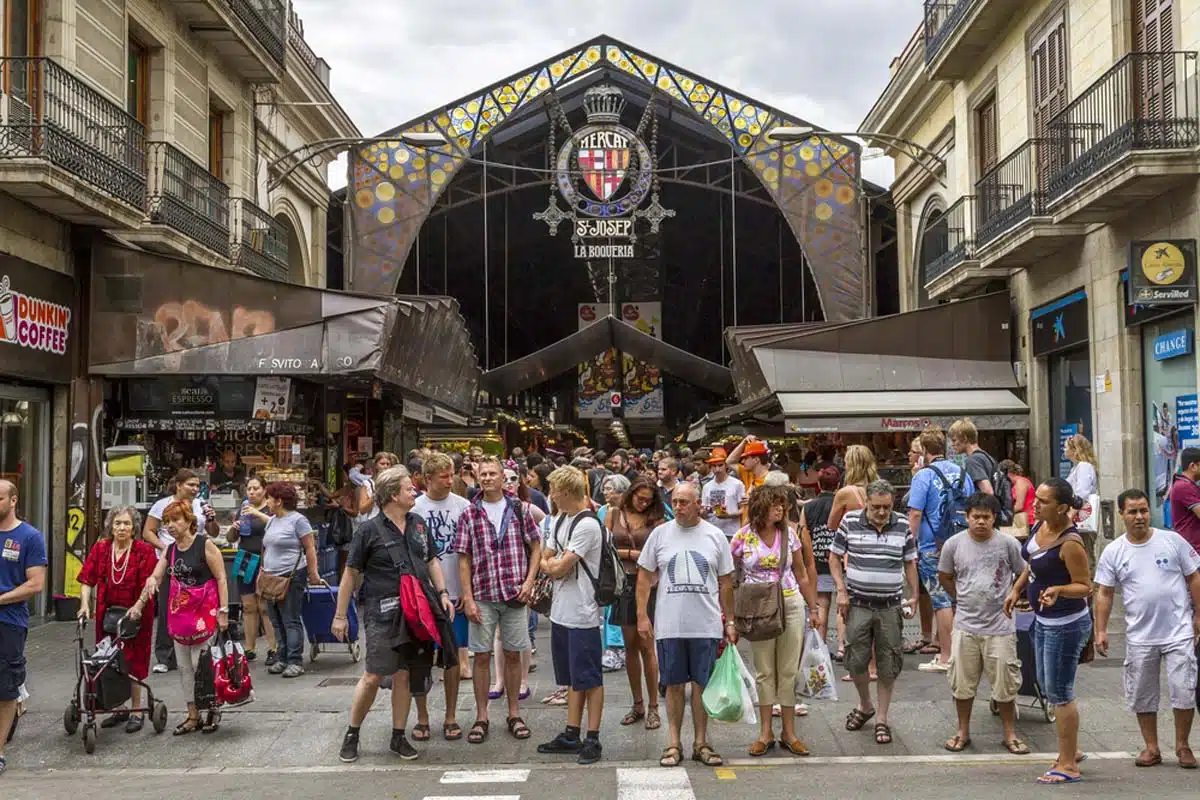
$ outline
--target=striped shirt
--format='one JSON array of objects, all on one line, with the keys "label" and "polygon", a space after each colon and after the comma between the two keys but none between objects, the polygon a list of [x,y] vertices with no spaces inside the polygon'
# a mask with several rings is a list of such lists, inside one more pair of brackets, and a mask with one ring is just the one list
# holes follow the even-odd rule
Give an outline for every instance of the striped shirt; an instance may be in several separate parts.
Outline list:
[{"label": "striped shirt", "polygon": [[889,601],[902,599],[905,562],[918,560],[917,545],[909,530],[908,521],[903,515],[893,512],[887,525],[880,532],[868,519],[865,511],[858,510],[845,513],[828,552],[846,557],[845,581],[850,598],[871,601]]}]

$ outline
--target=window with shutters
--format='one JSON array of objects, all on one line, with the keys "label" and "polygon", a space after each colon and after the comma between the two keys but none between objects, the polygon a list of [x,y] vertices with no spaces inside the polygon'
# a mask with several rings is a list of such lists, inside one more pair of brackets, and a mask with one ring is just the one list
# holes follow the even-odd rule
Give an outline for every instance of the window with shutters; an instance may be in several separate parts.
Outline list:
[{"label": "window with shutters", "polygon": [[1046,138],[1050,121],[1064,109],[1068,102],[1066,29],[1065,12],[1060,12],[1030,41],[1030,71],[1032,103],[1033,133],[1035,138]]},{"label": "window with shutters", "polygon": [[1175,44],[1173,0],[1133,0],[1134,38],[1134,96],[1140,100],[1141,119],[1165,119],[1174,116],[1175,107],[1175,58],[1173,52]]}]

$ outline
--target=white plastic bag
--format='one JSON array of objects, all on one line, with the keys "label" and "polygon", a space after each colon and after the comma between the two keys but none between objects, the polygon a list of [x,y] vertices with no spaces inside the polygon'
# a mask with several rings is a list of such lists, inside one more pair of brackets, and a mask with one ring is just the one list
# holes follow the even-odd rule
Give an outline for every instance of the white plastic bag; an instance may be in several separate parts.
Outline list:
[{"label": "white plastic bag", "polygon": [[741,690],[743,709],[742,722],[746,724],[757,725],[758,721],[756,710],[758,703],[758,699],[755,676],[751,673],[733,645],[726,646],[733,649],[739,667],[742,680]]},{"label": "white plastic bag", "polygon": [[836,701],[838,698],[834,676],[832,659],[828,647],[816,629],[810,627],[806,634],[805,646],[795,684],[795,690],[798,695],[814,699]]},{"label": "white plastic bag", "polygon": [[1098,527],[1100,508],[1100,498],[1098,494],[1092,494],[1087,497],[1083,506],[1079,511],[1076,520],[1076,527],[1077,531],[1097,533]]}]

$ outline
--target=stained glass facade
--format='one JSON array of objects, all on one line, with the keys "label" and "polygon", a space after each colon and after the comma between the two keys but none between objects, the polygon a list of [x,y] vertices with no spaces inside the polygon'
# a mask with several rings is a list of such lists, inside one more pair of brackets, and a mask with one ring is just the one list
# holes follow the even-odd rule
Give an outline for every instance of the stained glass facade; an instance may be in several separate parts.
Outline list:
[{"label": "stained glass facade", "polygon": [[765,137],[774,128],[805,123],[608,37],[601,37],[390,132],[439,132],[445,136],[453,152],[437,153],[396,140],[366,145],[352,153],[351,182],[354,241],[352,288],[357,291],[392,294],[415,238],[434,203],[458,171],[504,121],[567,81],[604,68],[634,76],[709,124],[727,139],[771,194],[807,256],[827,322],[844,321],[862,316],[865,267],[859,187],[860,152],[856,144],[833,137],[814,136],[809,140],[782,145]]}]

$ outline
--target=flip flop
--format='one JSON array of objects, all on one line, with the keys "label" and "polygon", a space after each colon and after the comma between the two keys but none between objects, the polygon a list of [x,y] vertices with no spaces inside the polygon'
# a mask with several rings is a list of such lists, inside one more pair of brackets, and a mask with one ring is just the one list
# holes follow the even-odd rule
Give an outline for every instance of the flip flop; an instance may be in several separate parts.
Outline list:
[{"label": "flip flop", "polygon": [[1029,747],[1026,743],[1019,739],[1003,740],[1002,745],[1007,749],[1010,754],[1019,755],[1025,755],[1031,752]]},{"label": "flip flop", "polygon": [[426,742],[431,739],[431,729],[429,724],[415,724],[412,729],[412,737],[413,741]]},{"label": "flip flop", "polygon": [[1197,760],[1192,750],[1188,747],[1177,749],[1176,753],[1178,760],[1178,764],[1181,769],[1194,770],[1198,768]]},{"label": "flip flop", "polygon": [[1053,785],[1074,783],[1082,781],[1082,776],[1074,777],[1062,771],[1052,769],[1035,779],[1035,782],[1042,785]]},{"label": "flip flop", "polygon": [[462,739],[463,733],[461,726],[457,722],[443,723],[443,735],[445,740],[450,741],[456,741]]},{"label": "flip flop", "polygon": [[931,644],[930,640],[924,639],[917,639],[905,645],[902,651],[906,654],[912,654],[920,652],[922,649]]},{"label": "flip flop", "polygon": [[970,737],[962,737],[957,734],[943,744],[944,749],[951,752],[961,752],[967,748],[971,743]]}]

